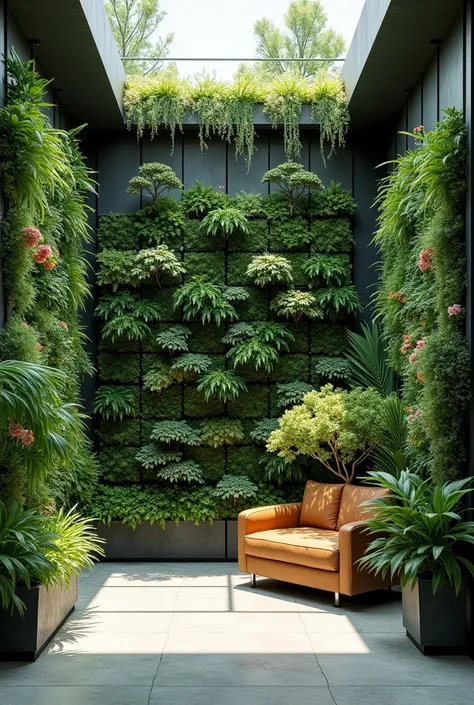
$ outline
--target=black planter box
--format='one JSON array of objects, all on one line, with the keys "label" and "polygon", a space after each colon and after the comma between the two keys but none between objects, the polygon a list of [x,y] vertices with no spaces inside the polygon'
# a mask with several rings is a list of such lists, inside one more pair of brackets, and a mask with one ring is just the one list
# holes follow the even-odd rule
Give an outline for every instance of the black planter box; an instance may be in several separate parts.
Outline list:
[{"label": "black planter box", "polygon": [[99,536],[105,539],[105,556],[102,560],[113,561],[237,561],[237,520],[221,520],[211,524],[202,522],[197,526],[191,522],[182,522],[178,525],[171,521],[167,522],[164,530],[159,525],[141,524],[135,530],[119,521],[113,521],[110,525],[98,524],[97,529]]},{"label": "black planter box", "polygon": [[0,610],[0,661],[35,661],[71,613],[78,598],[78,581],[77,576],[72,576],[69,588],[57,586],[47,588],[41,585],[33,587],[29,590],[25,587],[17,588],[17,594],[27,607],[23,617],[15,610],[12,615],[10,610]]},{"label": "black planter box", "polygon": [[466,585],[464,580],[458,596],[450,585],[446,584],[433,595],[431,579],[418,580],[412,591],[408,586],[402,589],[403,616],[403,624],[410,639],[423,654],[453,654],[466,653],[467,649],[466,618]]}]

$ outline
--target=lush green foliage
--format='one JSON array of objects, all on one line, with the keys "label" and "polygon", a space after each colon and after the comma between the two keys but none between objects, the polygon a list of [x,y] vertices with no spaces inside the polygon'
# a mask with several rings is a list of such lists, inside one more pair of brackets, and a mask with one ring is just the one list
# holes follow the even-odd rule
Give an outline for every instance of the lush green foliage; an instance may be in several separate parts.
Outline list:
[{"label": "lush green foliage", "polygon": [[266,286],[270,284],[286,283],[291,284],[293,281],[293,272],[291,264],[286,257],[274,254],[267,253],[253,258],[247,269],[246,275],[258,286]]},{"label": "lush green foliage", "polygon": [[137,283],[141,282],[154,278],[158,284],[161,277],[170,277],[176,279],[187,272],[176,256],[166,245],[160,245],[154,248],[142,250],[135,255],[133,268],[131,272],[131,276]]},{"label": "lush green foliage", "polygon": [[184,318],[186,321],[199,316],[203,324],[214,322],[219,325],[226,320],[234,320],[238,317],[235,309],[225,296],[225,289],[208,281],[204,278],[195,276],[178,289],[174,297],[175,307],[182,307]]},{"label": "lush green foliage", "polygon": [[354,313],[362,311],[362,306],[359,295],[354,285],[350,284],[342,286],[330,286],[326,288],[313,290],[313,294],[317,304],[329,319],[335,320],[340,312]]},{"label": "lush green foliage", "polygon": [[273,431],[278,429],[279,425],[278,419],[271,418],[267,418],[261,420],[256,423],[253,429],[250,433],[251,438],[260,443],[266,444],[268,440],[270,435]]},{"label": "lush green foliage", "polygon": [[241,499],[248,500],[255,500],[257,496],[258,487],[251,482],[245,475],[225,475],[218,483],[214,490],[214,495],[224,502],[231,500],[235,508]]},{"label": "lush green foliage", "polygon": [[96,317],[102,318],[106,321],[115,317],[128,316],[137,318],[146,322],[159,320],[160,316],[159,302],[141,298],[136,294],[125,289],[112,294],[105,294],[101,297],[95,312]]},{"label": "lush green foliage", "polygon": [[374,572],[399,578],[403,586],[413,587],[419,578],[431,579],[434,593],[447,581],[459,593],[464,573],[474,575],[474,565],[464,554],[462,543],[474,544],[474,522],[462,519],[467,510],[463,505],[463,498],[473,490],[469,486],[472,478],[446,483],[433,487],[430,482],[413,473],[402,471],[398,477],[386,473],[370,472],[370,480],[389,491],[389,497],[373,500],[369,505],[377,510],[376,517],[367,521],[371,533],[382,534],[369,545],[367,552],[360,562]]},{"label": "lush green foliage", "polygon": [[182,455],[181,451],[165,449],[154,443],[152,443],[144,446],[136,453],[136,459],[145,469],[153,469],[158,466],[166,465],[169,463],[176,463],[181,461]]},{"label": "lush green foliage", "polygon": [[125,416],[135,416],[137,409],[137,402],[135,393],[133,388],[122,386],[102,386],[96,391],[93,408],[93,412],[101,414],[106,419],[121,419]]},{"label": "lush green foliage", "polygon": [[187,421],[173,421],[172,420],[155,423],[151,435],[151,439],[155,441],[164,442],[169,444],[176,443],[180,443],[192,446],[199,445],[201,439],[201,435],[200,431],[194,428]]},{"label": "lush green foliage", "polygon": [[346,359],[338,357],[324,357],[316,358],[313,365],[313,371],[316,376],[325,381],[329,380],[333,380],[342,382],[347,381],[350,377],[351,371],[351,367],[349,363]]},{"label": "lush green foliage", "polygon": [[314,387],[306,382],[295,381],[293,382],[283,383],[277,384],[277,394],[279,406],[285,408],[289,406],[292,406],[302,401],[304,394],[313,391]]},{"label": "lush green foliage", "polygon": [[311,293],[294,289],[279,293],[271,303],[270,308],[276,312],[280,316],[292,319],[297,323],[305,316],[311,319],[318,318],[323,318],[323,313],[321,308],[317,303],[315,296]]},{"label": "lush green foliage", "polygon": [[172,377],[179,382],[183,381],[185,379],[194,379],[196,376],[209,370],[212,364],[212,359],[208,355],[193,353],[187,353],[182,355],[173,362],[170,372]]},{"label": "lush green foliage", "polygon": [[331,472],[348,483],[354,480],[357,467],[369,457],[381,433],[381,413],[383,406],[383,398],[373,389],[363,390],[359,388],[349,391],[336,390],[329,383],[319,391],[310,392],[305,395],[301,404],[286,412],[280,420],[279,429],[271,433],[266,449],[272,452],[278,452],[279,456],[290,462],[300,455],[308,456],[318,461]]},{"label": "lush green foliage", "polygon": [[178,352],[187,352],[189,348],[188,338],[191,334],[190,330],[184,326],[180,325],[176,325],[160,331],[156,337],[156,341],[160,348],[164,349],[171,353]]},{"label": "lush green foliage", "polygon": [[159,466],[156,475],[159,480],[176,484],[180,482],[194,483],[199,484],[204,484],[204,481],[201,468],[198,464],[191,460],[184,460],[184,461],[168,463],[163,466]]},{"label": "lush green foliage", "polygon": [[226,205],[208,213],[204,218],[201,224],[200,228],[205,234],[214,236],[218,235],[222,235],[226,241],[229,236],[235,233],[247,234],[249,231],[246,217],[239,208]]},{"label": "lush green foliage", "polygon": [[335,285],[340,287],[347,284],[350,280],[350,274],[351,268],[349,255],[315,254],[303,264],[303,270],[310,280],[316,285]]},{"label": "lush green foliage", "polygon": [[231,370],[214,370],[199,378],[197,387],[198,391],[202,393],[206,402],[214,397],[223,402],[235,399],[243,392],[247,391],[247,387],[244,380]]},{"label": "lush green foliage", "polygon": [[216,191],[212,186],[204,187],[197,179],[194,187],[185,191],[182,196],[181,203],[183,209],[186,215],[191,216],[205,216],[212,211],[221,208],[227,204],[227,197],[220,189]]},{"label": "lush green foliage", "polygon": [[353,383],[366,388],[373,387],[384,396],[389,396],[397,390],[397,383],[396,376],[388,364],[385,347],[380,328],[377,323],[372,323],[371,328],[363,322],[362,327],[362,335],[348,330],[349,347],[346,356],[351,368],[350,378]]},{"label": "lush green foliage", "polygon": [[216,448],[225,445],[231,445],[243,439],[244,437],[243,427],[241,421],[230,419],[212,419],[202,423],[202,428],[201,439],[204,444]]},{"label": "lush green foliage", "polygon": [[160,392],[172,385],[176,378],[171,373],[171,366],[166,362],[162,361],[157,361],[143,376],[143,387],[153,392]]}]

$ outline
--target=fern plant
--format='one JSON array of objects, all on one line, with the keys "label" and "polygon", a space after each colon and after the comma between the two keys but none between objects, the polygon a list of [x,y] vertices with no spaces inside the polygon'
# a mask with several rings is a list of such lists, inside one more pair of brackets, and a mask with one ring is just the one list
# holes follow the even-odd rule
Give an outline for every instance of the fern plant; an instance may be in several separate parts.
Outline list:
[{"label": "fern plant", "polygon": [[279,424],[279,420],[276,418],[265,418],[255,423],[253,430],[249,433],[251,438],[259,443],[266,444],[268,440],[271,433],[278,428]]},{"label": "fern plant", "polygon": [[240,209],[232,206],[226,206],[209,212],[203,220],[200,226],[201,231],[208,235],[214,236],[218,235],[222,235],[226,241],[233,233],[238,232],[242,234],[248,234],[249,230],[247,218]]},{"label": "fern plant", "polygon": [[188,339],[192,332],[187,327],[180,325],[176,325],[161,331],[160,331],[156,337],[156,341],[160,348],[164,349],[171,353],[178,352],[188,352]]},{"label": "fern plant", "polygon": [[187,421],[177,421],[168,420],[155,423],[152,430],[151,436],[151,440],[170,444],[177,443],[193,446],[199,446],[201,439],[201,435],[200,431],[193,428]]},{"label": "fern plant", "polygon": [[295,382],[283,383],[278,383],[276,387],[278,403],[280,407],[285,408],[292,406],[301,402],[304,395],[314,389],[313,385],[300,381],[293,381]]},{"label": "fern plant", "polygon": [[165,449],[155,443],[151,443],[140,448],[135,457],[142,467],[150,470],[158,466],[162,466],[172,462],[179,462],[182,457],[182,451]]},{"label": "fern plant", "polygon": [[234,286],[224,287],[222,291],[223,296],[226,300],[230,302],[237,301],[243,301],[247,300],[250,296],[250,292],[246,288]]},{"label": "fern plant", "polygon": [[157,472],[157,479],[177,485],[179,482],[183,482],[200,484],[204,484],[204,480],[202,471],[199,465],[195,462],[191,460],[184,460],[182,461],[168,464],[159,468]]},{"label": "fern plant", "polygon": [[322,289],[318,289],[313,292],[316,302],[321,308],[326,316],[334,320],[341,311],[349,313],[360,312],[363,308],[359,295],[354,285],[349,284],[338,287],[333,286]]},{"label": "fern plant", "polygon": [[294,461],[290,462],[273,453],[267,453],[259,459],[259,464],[264,470],[264,480],[271,483],[276,482],[277,485],[281,485],[286,482],[293,482],[298,483],[303,481],[307,476],[307,468],[303,459],[297,457]]},{"label": "fern plant", "polygon": [[255,329],[253,324],[243,322],[239,322],[231,326],[223,337],[222,342],[226,344],[234,345],[241,342],[241,341],[255,336]]},{"label": "fern plant", "polygon": [[181,355],[178,359],[174,361],[171,367],[170,374],[176,381],[181,382],[185,379],[193,379],[197,375],[208,371],[212,364],[212,360],[209,356],[202,354],[186,353],[188,354]]},{"label": "fern plant", "polygon": [[124,416],[135,416],[137,403],[135,392],[133,388],[121,386],[102,386],[96,392],[92,409],[94,413],[99,413],[106,419],[118,419],[122,420]]},{"label": "fern plant", "polygon": [[203,324],[214,322],[219,325],[226,320],[235,320],[237,317],[237,312],[230,302],[224,297],[222,287],[212,283],[203,277],[195,276],[178,289],[174,296],[175,308],[182,307],[184,319],[189,320],[199,315]]},{"label": "fern plant", "polygon": [[253,324],[256,337],[263,342],[272,344],[278,351],[283,350],[287,352],[289,351],[289,344],[295,340],[295,336],[291,331],[287,329],[286,325],[281,323],[270,321]]},{"label": "fern plant", "polygon": [[320,254],[316,254],[304,263],[302,268],[307,277],[314,283],[318,285],[336,285],[340,287],[350,281],[350,259],[348,255]]},{"label": "fern plant", "polygon": [[199,217],[207,215],[211,211],[218,209],[228,202],[228,197],[219,190],[216,191],[213,186],[205,187],[196,179],[194,187],[183,192],[181,200],[181,206],[186,215]]},{"label": "fern plant", "polygon": [[320,357],[314,364],[313,369],[314,373],[322,378],[326,381],[329,380],[349,380],[351,375],[351,365],[346,359],[338,357]]},{"label": "fern plant", "polygon": [[226,445],[230,445],[242,440],[244,437],[243,427],[241,421],[225,418],[221,419],[213,419],[203,422],[202,427],[202,442],[206,445],[216,448]]},{"label": "fern plant", "polygon": [[256,371],[263,369],[269,374],[273,369],[279,358],[278,352],[272,345],[261,340],[256,337],[244,341],[236,345],[229,350],[226,356],[232,360],[234,368],[240,365],[244,365],[251,363],[254,367]]},{"label": "fern plant", "polygon": [[106,322],[102,330],[102,339],[111,339],[113,343],[116,338],[125,338],[130,341],[132,340],[136,341],[141,340],[150,334],[151,330],[147,323],[140,319],[128,314],[118,315]]},{"label": "fern plant", "polygon": [[171,373],[171,368],[169,364],[162,361],[158,361],[153,366],[143,377],[143,387],[153,392],[160,392],[169,387],[173,384],[174,379]]},{"label": "fern plant", "polygon": [[137,253],[135,258],[134,265],[131,274],[139,283],[154,278],[159,284],[161,276],[167,276],[173,278],[178,278],[185,274],[186,270],[177,257],[166,245],[158,245],[157,247],[143,250]]},{"label": "fern plant", "polygon": [[311,319],[319,318],[323,318],[323,312],[314,295],[308,292],[292,289],[288,291],[279,293],[271,303],[269,307],[279,315],[288,318],[292,318],[297,323],[305,316]]},{"label": "fern plant", "polygon": [[291,264],[288,259],[280,255],[265,253],[265,254],[254,257],[246,270],[246,275],[258,286],[266,286],[271,284],[288,283],[293,283],[293,270]]},{"label": "fern plant", "polygon": [[244,380],[232,370],[214,370],[199,378],[197,388],[199,392],[203,393],[205,401],[208,402],[211,398],[215,398],[224,403],[235,399],[243,392],[247,392],[247,387]]},{"label": "fern plant", "polygon": [[159,320],[161,316],[158,302],[150,299],[145,299],[127,290],[123,290],[114,294],[106,294],[101,297],[98,305],[95,311],[96,316],[107,321],[111,318],[118,316],[129,315],[146,322]]},{"label": "fern plant", "polygon": [[222,501],[227,502],[225,501],[232,500],[233,507],[237,507],[239,500],[244,499],[256,499],[258,488],[244,475],[224,475],[214,489],[214,495]]}]

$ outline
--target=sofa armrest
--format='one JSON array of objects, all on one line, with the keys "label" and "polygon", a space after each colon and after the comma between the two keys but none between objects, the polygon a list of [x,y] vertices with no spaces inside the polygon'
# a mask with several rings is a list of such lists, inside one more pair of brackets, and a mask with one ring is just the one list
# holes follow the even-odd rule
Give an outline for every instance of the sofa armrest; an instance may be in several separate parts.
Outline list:
[{"label": "sofa armrest", "polygon": [[367,521],[358,521],[343,525],[339,530],[340,589],[340,594],[353,595],[390,586],[390,580],[384,580],[379,576],[372,573],[358,563],[359,559],[363,557],[370,543],[374,540],[374,536],[367,531]]},{"label": "sofa armrest", "polygon": [[273,505],[249,509],[240,513],[238,517],[238,546],[239,568],[243,571],[247,571],[244,541],[246,535],[261,531],[272,529],[298,527],[301,511],[302,503],[293,503],[291,504]]}]

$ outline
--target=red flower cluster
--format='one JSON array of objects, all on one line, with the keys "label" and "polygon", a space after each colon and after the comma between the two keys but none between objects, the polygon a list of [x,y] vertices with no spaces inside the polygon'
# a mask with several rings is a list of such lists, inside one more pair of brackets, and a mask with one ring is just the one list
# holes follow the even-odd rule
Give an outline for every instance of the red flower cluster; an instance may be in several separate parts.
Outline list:
[{"label": "red flower cluster", "polygon": [[410,336],[408,335],[403,335],[403,344],[400,349],[401,354],[405,354],[413,347],[413,343]]},{"label": "red flower cluster", "polygon": [[412,423],[421,417],[422,413],[422,412],[421,408],[418,408],[415,412],[412,407],[406,410],[411,413],[410,414],[407,419],[407,423]]},{"label": "red flower cluster", "polygon": [[36,349],[40,352],[42,351],[44,346],[42,344],[38,343],[36,345]]},{"label": "red flower cluster", "polygon": [[34,260],[36,263],[43,264],[44,268],[49,271],[53,269],[56,265],[59,259],[59,251],[56,249],[53,251],[49,245],[40,245],[37,250],[34,256]]},{"label": "red flower cluster", "polygon": [[405,304],[406,302],[406,298],[399,292],[391,292],[388,297],[388,299],[392,300],[394,299],[398,300],[401,304]]},{"label": "red flower cluster", "polygon": [[39,229],[30,226],[23,228],[22,232],[23,236],[24,244],[26,248],[36,248],[39,242],[43,240],[43,237]]},{"label": "red flower cluster", "polygon": [[30,446],[34,441],[34,436],[32,432],[24,428],[20,424],[9,422],[8,425],[8,429],[10,436],[19,440],[23,443],[24,446]]},{"label": "red flower cluster", "polygon": [[412,364],[416,362],[419,351],[426,345],[426,339],[422,339],[417,342],[414,352],[410,355],[410,356],[409,360]]},{"label": "red flower cluster", "polygon": [[428,248],[420,252],[419,261],[419,268],[423,273],[431,269],[432,269],[433,265],[431,259],[432,255],[434,254],[434,250],[432,248]]}]

